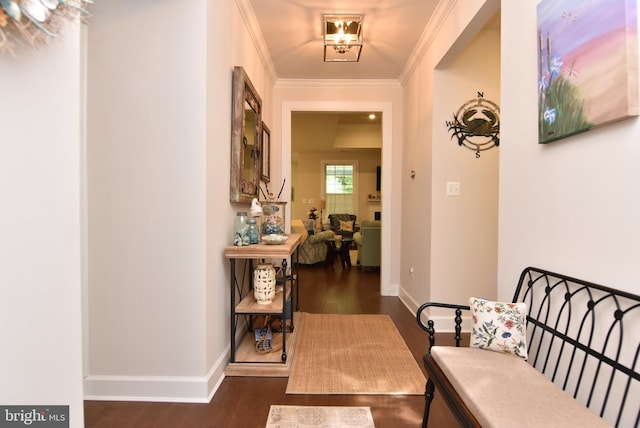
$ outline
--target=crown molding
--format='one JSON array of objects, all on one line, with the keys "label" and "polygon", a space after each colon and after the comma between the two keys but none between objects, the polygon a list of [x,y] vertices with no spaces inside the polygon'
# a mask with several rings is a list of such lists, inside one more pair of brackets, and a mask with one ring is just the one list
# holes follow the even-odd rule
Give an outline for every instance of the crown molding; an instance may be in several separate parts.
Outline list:
[{"label": "crown molding", "polygon": [[278,79],[275,84],[275,88],[400,88],[401,86],[400,82],[396,79]]},{"label": "crown molding", "polygon": [[259,24],[249,0],[236,0],[236,3],[247,28],[247,30],[253,42],[259,57],[271,82],[272,86],[277,80],[277,72],[274,64],[272,60]]},{"label": "crown molding", "polygon": [[426,26],[421,36],[412,53],[406,63],[398,79],[401,85],[404,86],[415,71],[426,53],[429,49],[446,20],[456,5],[457,0],[441,0],[438,3],[434,12]]}]

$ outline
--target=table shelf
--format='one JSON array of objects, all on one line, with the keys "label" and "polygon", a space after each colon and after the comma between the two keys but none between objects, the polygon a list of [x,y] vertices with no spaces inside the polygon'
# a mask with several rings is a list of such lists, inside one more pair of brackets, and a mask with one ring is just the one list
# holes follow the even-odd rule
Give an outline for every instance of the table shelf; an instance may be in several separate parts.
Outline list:
[{"label": "table shelf", "polygon": [[[258,304],[252,292],[249,292],[240,302],[235,308],[235,314],[275,314],[280,315],[282,311],[283,298],[282,285],[276,286],[281,290],[276,292],[275,296],[272,302],[268,304]],[[284,298],[285,304],[291,295],[291,284],[286,284],[286,294]]]},{"label": "table shelf", "polygon": [[[238,323],[242,317],[257,315],[272,315],[281,318],[285,325],[287,318],[287,302],[291,300],[291,307],[299,289],[298,279],[299,275],[294,275],[293,271],[287,276],[287,257],[292,257],[292,266],[297,266],[297,257],[292,256],[297,250],[303,235],[297,234],[289,234],[286,242],[279,245],[255,244],[247,246],[230,246],[225,248],[225,257],[230,260],[231,274],[231,348],[230,363],[240,363],[247,360],[247,358],[237,359],[237,351],[243,348],[242,343],[248,342],[245,335],[241,343],[236,343],[236,338]],[[253,287],[253,274],[254,260],[262,260],[265,259],[282,259],[282,265],[281,272],[278,276],[276,286],[277,292],[272,302],[268,304],[258,304],[254,296]],[[287,357],[287,328],[283,328],[281,333],[274,333],[274,340],[277,334],[281,338],[282,350],[279,360],[285,365]],[[236,270],[236,264],[237,260],[244,261],[245,269],[239,280]],[[291,332],[294,327],[293,308],[289,311]],[[296,300],[296,311],[299,311],[299,300]],[[248,358],[255,361],[259,355],[257,353],[255,358]]]}]

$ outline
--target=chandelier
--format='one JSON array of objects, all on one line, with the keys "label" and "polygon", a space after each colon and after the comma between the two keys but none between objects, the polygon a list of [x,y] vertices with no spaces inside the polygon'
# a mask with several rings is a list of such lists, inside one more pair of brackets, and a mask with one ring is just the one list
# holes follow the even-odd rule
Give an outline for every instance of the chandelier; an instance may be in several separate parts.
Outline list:
[{"label": "chandelier", "polygon": [[363,45],[362,28],[363,15],[323,15],[324,27],[324,62],[358,62]]}]

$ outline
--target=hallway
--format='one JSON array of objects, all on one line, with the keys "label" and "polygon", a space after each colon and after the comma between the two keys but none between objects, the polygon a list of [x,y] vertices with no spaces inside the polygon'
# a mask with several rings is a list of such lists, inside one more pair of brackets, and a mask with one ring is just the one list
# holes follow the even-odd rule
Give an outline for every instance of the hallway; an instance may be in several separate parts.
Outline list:
[{"label": "hallway", "polygon": [[[420,427],[424,402],[424,396],[286,395],[287,378],[226,377],[209,404],[117,402],[85,401],[85,419],[87,428],[127,428],[154,427],[158,428],[225,427],[264,428],[270,404],[284,404],[330,406],[371,406],[376,428]],[[414,316],[397,297],[381,297],[379,293],[380,273],[374,272],[363,273],[355,267],[343,270],[337,263],[332,267],[316,266],[300,266],[300,307],[302,312],[354,314],[389,314],[422,369],[422,356],[427,350],[427,336],[417,325]],[[432,407],[432,426],[452,426],[444,412],[437,398]]]}]

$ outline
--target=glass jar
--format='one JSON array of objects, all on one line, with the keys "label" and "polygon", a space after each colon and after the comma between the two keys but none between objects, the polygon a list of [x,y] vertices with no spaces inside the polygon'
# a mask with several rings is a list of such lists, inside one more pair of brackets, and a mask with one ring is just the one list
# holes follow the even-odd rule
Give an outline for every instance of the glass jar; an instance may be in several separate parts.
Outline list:
[{"label": "glass jar", "polygon": [[260,239],[259,232],[256,219],[255,218],[251,218],[247,220],[248,230],[247,234],[248,234],[250,244],[258,244]]},{"label": "glass jar", "polygon": [[285,218],[286,202],[274,201],[266,201],[262,202],[263,218],[261,231],[263,235],[285,235]]},{"label": "glass jar", "polygon": [[248,227],[247,220],[247,212],[238,212],[234,224],[233,245],[238,246],[249,245]]}]

